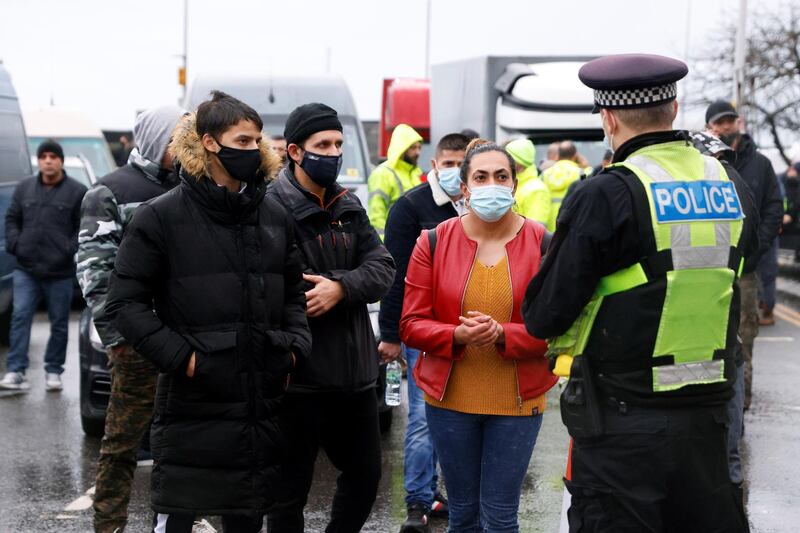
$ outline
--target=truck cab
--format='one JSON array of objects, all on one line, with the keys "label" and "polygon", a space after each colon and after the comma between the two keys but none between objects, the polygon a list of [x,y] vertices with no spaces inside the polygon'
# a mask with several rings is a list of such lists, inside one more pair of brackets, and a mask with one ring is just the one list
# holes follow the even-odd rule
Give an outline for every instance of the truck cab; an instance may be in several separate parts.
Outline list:
[{"label": "truck cab", "polygon": [[537,148],[537,165],[544,159],[547,147],[552,142],[569,139],[575,141],[579,151],[594,166],[601,162],[604,151],[602,140],[604,136],[598,116],[591,113],[593,106],[593,91],[582,84],[578,77],[579,67],[595,57],[587,56],[485,56],[435,65],[432,67],[431,90],[431,115],[432,137],[438,138],[449,132],[469,128],[476,130],[481,136],[501,144],[517,138],[530,138]]}]

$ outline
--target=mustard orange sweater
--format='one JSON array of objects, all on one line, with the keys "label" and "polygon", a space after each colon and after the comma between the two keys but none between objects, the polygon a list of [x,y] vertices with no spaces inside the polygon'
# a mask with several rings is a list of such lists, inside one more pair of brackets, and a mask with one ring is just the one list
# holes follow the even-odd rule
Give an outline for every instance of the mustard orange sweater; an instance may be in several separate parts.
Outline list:
[{"label": "mustard orange sweater", "polygon": [[[516,367],[515,361],[501,359],[495,346],[481,347],[467,346],[462,359],[455,362],[442,401],[438,401],[426,394],[424,399],[431,405],[461,412],[476,414],[523,416],[544,412],[546,397],[542,396],[523,401],[519,400]],[[466,288],[461,312],[465,317],[468,311],[478,311],[490,316],[499,323],[509,322],[513,304],[511,283],[507,258],[503,257],[495,266],[487,267],[476,260]]]}]

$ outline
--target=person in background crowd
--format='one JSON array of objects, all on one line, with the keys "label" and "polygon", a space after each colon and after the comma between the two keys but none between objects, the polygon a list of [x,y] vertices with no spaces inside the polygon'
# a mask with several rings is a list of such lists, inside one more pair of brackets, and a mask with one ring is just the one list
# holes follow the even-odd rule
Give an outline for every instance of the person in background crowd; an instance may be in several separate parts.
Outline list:
[{"label": "person in background crowd", "polygon": [[134,144],[130,141],[127,135],[121,135],[119,138],[119,148],[115,151],[114,156],[116,165],[120,167],[124,166],[128,162],[128,158],[130,154],[134,148]]},{"label": "person in background crowd", "polygon": [[13,273],[13,306],[10,328],[10,344],[7,355],[7,372],[0,382],[0,389],[27,390],[31,387],[25,374],[29,364],[29,346],[33,319],[40,301],[44,299],[51,325],[50,334],[44,356],[45,388],[49,391],[61,391],[68,337],[69,315],[75,277],[75,256],[80,218],[80,205],[87,188],[69,177],[63,170],[64,154],[62,146],[50,138],[39,145],[37,152],[39,174],[20,181],[15,189],[5,217],[5,239],[6,251],[15,257],[17,265]]},{"label": "person in background crowd", "polygon": [[[385,246],[392,255],[397,269],[393,285],[381,302],[379,320],[381,341],[378,350],[384,361],[390,361],[402,356],[410,368],[415,367],[420,351],[400,343],[399,328],[408,262],[420,232],[436,227],[440,223],[463,213],[464,205],[459,172],[468,142],[462,134],[454,133],[443,136],[438,143],[427,182],[413,189],[399,199],[389,213],[385,235]],[[401,533],[422,533],[427,531],[429,514],[439,515],[446,514],[446,501],[438,491],[437,461],[426,422],[423,393],[414,380],[413,373],[408,373],[408,420],[404,448],[404,484],[406,492],[407,519],[401,528]]]},{"label": "person in background crowd", "polygon": [[[744,403],[744,362],[740,343],[736,343],[734,358],[737,375],[735,383],[733,384],[734,394],[728,401],[727,406],[729,421],[727,444],[728,444],[728,461],[731,481],[743,495],[743,476],[739,446],[743,431]],[[703,154],[711,156],[720,161],[729,177],[741,182],[742,178],[725,159],[724,155],[733,153],[732,149],[716,137],[703,132],[689,131],[688,135],[695,148]],[[746,203],[753,204],[752,196],[748,190],[740,192],[747,197]]]},{"label": "person in background crowd", "polygon": [[559,157],[558,155],[559,151],[559,142],[554,142],[549,144],[546,152],[546,159],[542,161],[539,167],[539,171],[543,172],[552,166],[558,161]]},{"label": "person in background crowd", "polygon": [[375,388],[379,373],[377,348],[367,306],[385,296],[395,278],[394,264],[356,196],[337,182],[342,162],[343,128],[335,110],[319,102],[298,106],[288,117],[284,132],[287,142],[288,162],[266,195],[286,207],[293,221],[301,252],[306,287],[307,313],[313,340],[312,351],[307,363],[293,372],[280,422],[290,449],[281,467],[281,501],[268,517],[268,532],[273,533],[303,533],[305,526],[303,513],[312,483],[316,458],[321,447],[339,472],[327,533],[356,533],[362,528],[372,509],[381,475],[381,457],[379,425]]},{"label": "person in background crowd", "polygon": [[77,276],[83,295],[92,314],[93,323],[106,350],[111,368],[111,391],[98,463],[93,504],[95,532],[109,533],[126,528],[127,512],[139,446],[152,418],[158,370],[152,363],[141,357],[113,326],[105,310],[109,281],[123,235],[138,205],[172,189],[178,182],[172,159],[167,149],[172,132],[185,111],[176,106],[164,106],[142,112],[137,116],[133,131],[138,146],[131,152],[128,163],[101,179],[86,193],[81,206],[81,219],[78,237]]},{"label": "person in background crowd", "polygon": [[[774,310],[776,302],[776,285],[778,273],[778,265],[779,237],[776,235],[770,247],[767,251],[761,258],[758,263],[756,271],[759,279],[759,301],[758,306],[760,311],[759,326],[769,327],[775,325]],[[779,191],[784,207],[784,214],[779,227],[779,235],[782,231],[786,218],[787,200],[784,185],[780,178],[776,178]]]},{"label": "person in background crowd", "polygon": [[282,163],[286,163],[286,148],[287,144],[284,135],[276,135],[270,136],[269,143],[271,148],[279,157]]},{"label": "person in background crowd", "polygon": [[282,205],[264,196],[268,181],[280,165],[277,157],[262,138],[263,120],[250,106],[220,91],[213,91],[210,99],[200,104],[196,112],[183,118],[173,134],[169,150],[179,166],[181,185],[141,205],[135,212],[117,252],[106,308],[114,327],[135,351],[160,369],[151,432],[151,449],[154,465],[151,477],[151,504],[155,511],[153,532],[191,533],[196,515],[221,515],[225,533],[256,533],[262,530],[264,513],[275,504],[279,487],[278,466],[286,451],[277,418],[289,373],[309,355],[311,339],[306,318],[302,279],[302,268],[291,221]]},{"label": "person in background crowd", "polygon": [[783,216],[783,205],[775,174],[768,158],[759,152],[752,138],[747,134],[741,133],[742,123],[736,110],[728,101],[718,101],[709,105],[706,111],[706,121],[709,132],[733,149],[733,153],[723,156],[740,175],[753,193],[753,198],[759,214],[758,238],[760,247],[758,253],[751,255],[745,262],[742,274],[738,281],[741,292],[741,309],[740,334],[745,365],[745,389],[744,410],[749,410],[752,394],[753,348],[759,327],[757,266],[762,256],[769,251],[777,235]]},{"label": "person in background crowd", "polygon": [[601,163],[594,168],[591,174],[591,176],[597,175],[601,172],[608,166],[612,163],[613,153],[611,150],[605,150]]},{"label": "person in background crowd", "polygon": [[542,173],[542,180],[550,192],[551,198],[551,205],[550,216],[546,225],[549,231],[554,231],[556,226],[556,220],[563,200],[567,193],[570,186],[586,175],[577,162],[578,155],[576,146],[572,141],[566,140],[558,144],[558,161]]},{"label": "person in background crowd", "polygon": [[464,136],[467,140],[469,142],[476,138],[480,137],[480,134],[476,131],[470,128],[465,128],[461,130],[460,134]]},{"label": "person in background crowd", "polygon": [[534,144],[528,139],[518,139],[508,143],[505,148],[515,161],[515,167],[517,178],[517,185],[515,197],[516,201],[516,212],[528,218],[544,224],[548,223],[550,217],[551,203],[551,196],[548,188],[539,177],[535,162],[536,153]]},{"label": "person in background crowd", "polygon": [[526,333],[519,309],[527,284],[538,269],[545,227],[512,212],[513,196],[516,181],[514,160],[505,150],[490,142],[475,139],[468,145],[460,173],[469,213],[446,221],[419,236],[409,263],[400,332],[401,341],[424,352],[414,367],[414,379],[425,394],[427,423],[443,471],[450,505],[449,531],[453,533],[471,532],[479,530],[517,532],[520,491],[541,424],[546,392],[557,380],[547,369],[545,342]]},{"label": "person in background crowd", "polygon": [[368,179],[368,212],[371,223],[383,240],[385,226],[389,211],[400,196],[422,183],[421,179],[422,171],[417,164],[421,150],[423,138],[412,128],[405,124],[400,124],[393,131],[387,153],[387,160],[373,170]]},{"label": "person in background crowd", "polygon": [[781,177],[782,182],[786,196],[786,212],[783,219],[783,231],[791,241],[793,238],[795,246],[795,261],[800,263],[800,162],[794,162]]}]

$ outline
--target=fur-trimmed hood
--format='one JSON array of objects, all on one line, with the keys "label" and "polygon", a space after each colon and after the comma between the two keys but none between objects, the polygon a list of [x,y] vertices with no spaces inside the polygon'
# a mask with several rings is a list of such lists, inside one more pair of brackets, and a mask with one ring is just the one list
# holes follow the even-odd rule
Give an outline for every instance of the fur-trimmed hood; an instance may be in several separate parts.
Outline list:
[{"label": "fur-trimmed hood", "polygon": [[[172,139],[169,145],[169,153],[179,164],[186,174],[198,178],[208,175],[209,163],[209,156],[202,143],[196,129],[196,111],[183,117],[173,131]],[[281,160],[271,149],[266,140],[262,139],[259,144],[261,159],[260,169],[267,181],[274,179],[281,166]]]}]

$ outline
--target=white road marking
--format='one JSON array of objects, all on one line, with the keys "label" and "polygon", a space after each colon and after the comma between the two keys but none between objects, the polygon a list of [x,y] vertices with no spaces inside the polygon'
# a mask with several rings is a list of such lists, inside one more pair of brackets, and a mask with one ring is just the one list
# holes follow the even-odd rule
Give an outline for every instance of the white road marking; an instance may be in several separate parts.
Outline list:
[{"label": "white road marking", "polygon": [[756,340],[768,342],[794,342],[796,338],[792,337],[773,337],[757,336]]},{"label": "white road marking", "polygon": [[[95,493],[95,486],[92,486],[82,495],[70,503],[64,508],[64,512],[80,512],[91,508],[93,503],[93,497]],[[62,519],[74,517],[71,515],[67,515],[61,514],[56,517]]]}]

